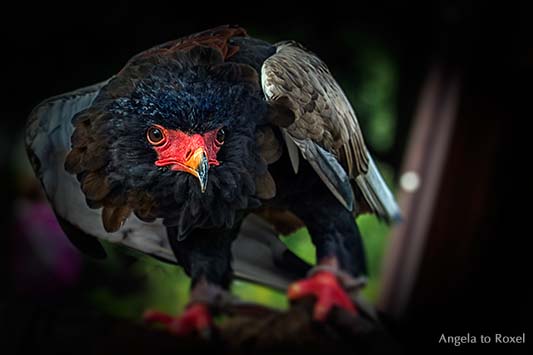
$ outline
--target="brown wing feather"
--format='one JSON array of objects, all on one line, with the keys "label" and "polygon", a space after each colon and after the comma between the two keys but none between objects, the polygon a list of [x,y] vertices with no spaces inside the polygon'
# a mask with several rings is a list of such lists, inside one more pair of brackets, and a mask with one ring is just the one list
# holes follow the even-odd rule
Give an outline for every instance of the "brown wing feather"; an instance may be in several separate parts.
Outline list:
[{"label": "brown wing feather", "polygon": [[262,70],[262,83],[267,99],[272,102],[285,101],[285,106],[289,107],[295,114],[295,120],[287,129],[288,134],[297,139],[310,139],[337,157],[352,178],[368,172],[368,154],[354,110],[340,87],[324,63],[315,55],[294,42],[283,42],[276,45],[277,53],[266,60]]},{"label": "brown wing feather", "polygon": [[127,65],[131,64],[139,60],[148,57],[166,56],[174,52],[181,51],[187,51],[196,47],[201,46],[214,48],[218,50],[224,60],[234,55],[239,49],[238,47],[230,44],[229,41],[232,37],[246,37],[247,33],[245,29],[238,26],[226,25],[217,27],[175,40],[169,41],[142,52],[131,58]]}]

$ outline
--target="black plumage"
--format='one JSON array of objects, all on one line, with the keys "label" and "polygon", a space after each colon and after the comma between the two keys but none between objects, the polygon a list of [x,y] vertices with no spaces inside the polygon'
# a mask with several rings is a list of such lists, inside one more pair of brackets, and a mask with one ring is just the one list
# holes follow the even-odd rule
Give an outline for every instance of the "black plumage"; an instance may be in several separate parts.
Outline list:
[{"label": "black plumage", "polygon": [[[121,205],[126,201],[136,214],[146,219],[163,218],[164,225],[180,227],[180,240],[193,228],[224,227],[229,228],[234,224],[236,211],[256,207],[261,203],[254,197],[255,189],[254,179],[258,172],[265,171],[266,167],[261,165],[255,141],[256,126],[266,122],[267,106],[257,82],[250,81],[246,76],[256,77],[256,71],[244,64],[224,63],[220,53],[215,49],[207,47],[197,47],[185,53],[177,52],[159,59],[157,66],[152,65],[150,56],[130,64],[100,92],[90,107],[78,113],[73,120],[75,126],[74,137],[81,130],[86,130],[84,122],[90,122],[91,133],[83,133],[94,137],[95,142],[89,143],[73,139],[73,150],[67,157],[67,171],[77,174],[82,185],[96,173],[104,179],[109,192],[105,194],[85,194],[93,202],[100,200],[103,207]],[[223,127],[227,134],[223,147],[218,155],[223,164],[211,169],[207,191],[201,192],[193,176],[189,174],[155,166],[156,154],[144,137],[146,131],[152,124],[158,124],[170,129],[179,129],[190,134],[207,132],[218,127]],[[136,206],[137,195],[142,193],[155,203],[147,211],[143,211],[144,205]],[[124,88],[134,76],[137,83],[124,93]]]},{"label": "black plumage", "polygon": [[[49,100],[38,106],[31,115],[27,132],[27,147],[35,169],[57,213],[68,228],[67,233],[83,235],[83,248],[100,250],[87,245],[87,235],[118,242],[162,259],[181,264],[193,280],[193,298],[212,303],[230,283],[234,263],[242,267],[234,272],[241,277],[279,286],[279,273],[291,280],[307,270],[276,238],[276,230],[259,226],[262,222],[250,218],[247,223],[258,228],[251,254],[257,253],[257,263],[240,264],[231,257],[243,243],[238,241],[241,225],[251,213],[260,215],[276,228],[286,232],[307,225],[317,250],[317,261],[335,270],[342,279],[363,277],[366,271],[363,247],[354,215],[367,210],[390,222],[399,216],[396,204],[367,151],[353,110],[342,91],[320,59],[297,44],[288,41],[274,45],[248,37],[240,27],[223,26],[161,45],[134,56],[117,75],[103,83]],[[167,160],[167,148],[177,156],[183,153],[184,158]],[[201,147],[189,147],[189,140],[201,141]],[[151,140],[146,134],[153,126],[157,129]],[[261,265],[261,253],[269,255],[268,261]],[[117,235],[126,228],[129,232],[124,238]],[[154,140],[166,138],[161,148]]]}]

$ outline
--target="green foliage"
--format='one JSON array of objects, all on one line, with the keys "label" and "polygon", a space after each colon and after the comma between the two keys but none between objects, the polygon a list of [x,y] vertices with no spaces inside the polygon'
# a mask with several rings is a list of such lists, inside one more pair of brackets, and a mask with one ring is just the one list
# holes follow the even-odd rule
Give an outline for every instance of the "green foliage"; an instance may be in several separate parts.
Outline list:
[{"label": "green foliage", "polygon": [[234,294],[244,301],[255,302],[267,306],[280,309],[287,309],[288,305],[288,301],[286,295],[279,291],[263,286],[238,280],[235,280],[232,285],[231,290]]},{"label": "green foliage", "polygon": [[376,302],[379,294],[379,283],[381,272],[381,267],[384,251],[387,244],[390,227],[378,220],[375,216],[367,215],[363,215],[358,218],[357,222],[362,235],[367,257],[368,271],[369,275],[368,284],[363,291],[363,295],[371,302]]},{"label": "green foliage", "polygon": [[338,80],[350,101],[355,108],[358,120],[362,127],[366,142],[374,151],[385,152],[392,148],[396,126],[396,99],[398,75],[396,62],[394,57],[386,47],[378,40],[362,33],[343,33],[343,46],[352,52],[350,56],[353,60],[350,67]]},{"label": "green foliage", "polygon": [[[110,244],[106,244],[106,250],[109,257],[103,262],[95,262],[91,267],[107,275],[107,281],[93,288],[89,294],[89,299],[105,312],[121,318],[138,319],[146,309],[156,309],[171,314],[178,314],[186,307],[189,297],[190,280],[181,267],[159,261],[151,257]],[[125,279],[129,286],[127,291],[120,290],[124,287],[117,286]]]},{"label": "green foliage", "polygon": [[393,145],[395,126],[394,103],[395,91],[396,75],[394,66],[390,58],[377,48],[372,48],[367,51],[363,52],[361,60],[365,69],[360,85],[353,94],[354,98],[352,102],[357,103],[357,108],[360,113],[359,117],[365,117],[363,121],[365,124],[365,138],[368,144],[374,149],[381,152],[387,151]]},{"label": "green foliage", "polygon": [[315,264],[316,262],[315,248],[311,241],[310,235],[305,227],[299,230],[288,236],[282,236],[281,239],[287,246],[291,250],[298,256],[307,262],[311,264]]}]

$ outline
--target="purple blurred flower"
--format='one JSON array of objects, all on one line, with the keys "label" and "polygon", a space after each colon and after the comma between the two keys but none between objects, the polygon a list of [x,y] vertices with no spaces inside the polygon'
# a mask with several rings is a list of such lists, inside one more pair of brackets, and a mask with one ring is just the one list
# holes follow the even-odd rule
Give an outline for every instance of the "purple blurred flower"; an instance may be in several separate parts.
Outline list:
[{"label": "purple blurred flower", "polygon": [[49,204],[44,201],[35,201],[20,199],[15,202],[15,221],[14,235],[12,239],[13,250],[12,259],[16,285],[19,290],[25,292],[32,292],[39,291],[40,295],[44,293],[53,293],[75,284],[80,276],[82,261],[80,253],[72,246],[60,227]]}]

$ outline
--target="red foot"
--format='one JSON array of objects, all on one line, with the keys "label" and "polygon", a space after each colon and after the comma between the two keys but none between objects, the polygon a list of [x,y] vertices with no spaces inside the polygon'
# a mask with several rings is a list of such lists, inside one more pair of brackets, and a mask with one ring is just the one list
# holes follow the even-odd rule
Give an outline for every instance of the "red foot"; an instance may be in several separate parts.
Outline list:
[{"label": "red foot", "polygon": [[212,317],[206,305],[199,303],[195,303],[187,308],[181,316],[175,317],[157,311],[149,310],[144,313],[144,320],[151,323],[160,323],[166,325],[167,329],[172,333],[180,336],[189,335],[195,332],[202,335],[209,333],[212,325]]},{"label": "red foot", "polygon": [[331,310],[335,306],[339,307],[353,314],[357,313],[353,304],[344,290],[340,285],[335,275],[329,272],[321,271],[310,277],[292,284],[288,290],[288,298],[291,300],[299,299],[310,295],[315,296],[317,300],[314,307],[313,318],[318,321],[324,321]]}]

